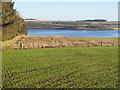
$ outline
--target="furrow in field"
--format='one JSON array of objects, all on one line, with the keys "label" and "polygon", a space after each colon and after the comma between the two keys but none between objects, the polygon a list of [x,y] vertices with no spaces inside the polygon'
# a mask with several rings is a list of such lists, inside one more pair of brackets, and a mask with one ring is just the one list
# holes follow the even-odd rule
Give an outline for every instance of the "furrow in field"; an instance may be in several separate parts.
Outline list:
[{"label": "furrow in field", "polygon": [[[109,73],[104,73],[104,75],[100,75],[97,77],[96,78],[84,78],[84,77],[86,76],[86,77],[91,75],[89,73],[84,75],[84,76],[82,76],[83,80],[79,82],[80,81],[75,82],[77,81],[73,82],[66,87],[72,87],[77,88],[75,87],[79,88],[77,87],[81,88],[88,87],[86,86],[92,85],[96,83],[102,82],[103,84],[103,81],[108,77],[106,76],[112,75],[110,76],[114,76],[114,75],[119,73],[117,72],[116,70],[115,72]],[[79,79],[82,77],[81,76],[79,76],[76,78],[76,80]],[[104,77],[105,75],[106,77]],[[114,80],[115,80],[115,79],[114,78]]]},{"label": "furrow in field", "polygon": [[[26,80],[30,78],[30,77],[25,78],[27,77],[24,78],[19,81],[13,82],[16,83],[17,83],[23,80]],[[35,77],[37,75],[36,73]],[[32,74],[31,77],[33,77]],[[10,85],[9,83],[8,85]],[[71,62],[71,64],[72,64],[72,63]],[[92,65],[91,64],[91,66],[92,66]],[[44,74],[44,73],[43,72],[43,74]]]},{"label": "furrow in field", "polygon": [[[42,85],[40,82],[36,84],[40,84],[40,86],[38,86],[43,88],[46,87],[55,87],[63,84],[61,83],[57,83],[57,84],[55,83],[63,80],[67,78],[71,78],[74,77],[75,74],[74,74],[72,75],[71,75],[67,77],[63,78],[64,77],[60,77],[52,79],[52,82],[51,80],[47,80],[47,82],[44,82]],[[91,72],[90,73],[82,74],[80,74],[80,78],[81,76],[84,77],[88,76]],[[96,71],[100,71],[102,70],[98,70]],[[93,70],[92,74],[94,72]],[[71,82],[70,80],[69,83]],[[73,79],[72,81],[74,81]],[[113,68],[113,67],[112,66],[112,68]],[[103,70],[104,70],[104,69],[103,68]],[[68,73],[68,75],[69,75],[69,74]],[[35,84],[34,85],[35,87]],[[54,85],[51,85],[52,84]]]},{"label": "furrow in field", "polygon": [[[55,87],[61,85],[62,85],[62,80],[66,79],[66,78],[62,78],[61,81],[61,83],[54,84],[55,82],[47,84],[49,85],[47,86],[46,84],[46,87],[50,86],[48,87]],[[91,74],[89,73],[92,73],[95,71],[88,73],[83,73],[79,75],[80,74],[76,74],[80,77],[77,78],[79,78],[83,77],[81,78],[87,77]],[[72,76],[67,77],[67,78],[69,81],[69,83],[74,81],[75,80],[75,76],[74,77],[75,74]],[[70,78],[74,78],[74,79],[70,80],[68,79]],[[98,71],[102,71],[100,70],[96,70],[95,72]],[[64,82],[65,83],[68,81]],[[55,81],[57,82],[59,81]],[[103,68],[103,70],[104,70],[104,69]],[[54,85],[51,85],[52,84]]]},{"label": "furrow in field", "polygon": [[[21,76],[19,76],[15,78],[13,74],[13,79],[13,80],[17,80],[19,81],[15,81],[14,83],[17,83],[21,81],[26,80],[28,79],[37,75],[39,75],[44,74],[53,70],[54,69],[58,69],[62,67],[63,67],[74,64],[74,62],[72,62],[70,63],[66,65],[67,64],[60,64],[55,66],[57,67],[53,66],[50,66],[49,69],[47,68],[49,67],[43,68],[48,70],[42,72],[43,73],[39,72],[41,73],[36,72],[36,75],[35,73],[31,73],[33,74],[28,76],[29,77],[23,77],[23,78],[19,80],[18,80],[19,79],[17,78],[21,78]],[[8,77],[10,79],[6,80],[3,80],[4,82],[8,82],[9,84],[5,86],[9,86],[10,84],[11,79],[12,77]],[[6,78],[6,77],[3,77],[3,79]],[[25,72],[24,74],[26,74]],[[4,83],[6,84],[8,83]],[[37,68],[37,70],[38,70],[38,69]],[[40,68],[40,70],[41,70],[41,69]],[[18,73],[18,75],[19,75],[19,74]],[[10,80],[10,81],[9,82],[9,80]],[[3,83],[3,85],[4,85],[4,84]],[[33,75],[34,75],[34,76],[33,76]]]}]

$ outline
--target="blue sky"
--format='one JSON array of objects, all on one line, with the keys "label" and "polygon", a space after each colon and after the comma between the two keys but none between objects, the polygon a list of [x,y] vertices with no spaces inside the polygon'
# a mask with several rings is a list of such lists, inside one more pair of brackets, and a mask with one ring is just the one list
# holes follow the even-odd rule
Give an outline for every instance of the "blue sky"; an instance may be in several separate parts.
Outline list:
[{"label": "blue sky", "polygon": [[41,20],[70,20],[74,21],[77,20],[94,19],[107,19],[109,21],[114,21],[118,20],[118,3],[116,2],[15,2],[15,7],[13,8],[16,8],[23,18],[33,18]]}]

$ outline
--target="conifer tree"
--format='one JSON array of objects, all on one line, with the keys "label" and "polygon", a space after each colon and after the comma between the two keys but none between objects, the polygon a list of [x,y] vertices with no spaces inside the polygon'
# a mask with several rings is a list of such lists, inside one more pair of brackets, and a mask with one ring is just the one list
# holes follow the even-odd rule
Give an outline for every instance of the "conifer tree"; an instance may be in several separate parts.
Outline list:
[{"label": "conifer tree", "polygon": [[0,2],[0,42],[2,39],[2,25],[1,27],[2,23],[2,13],[1,15],[2,11],[2,4]]},{"label": "conifer tree", "polygon": [[25,19],[21,19],[23,18],[19,16],[16,10],[15,8],[14,10],[14,2],[1,2],[2,4],[2,10],[0,11],[2,22],[1,27],[2,25],[2,40],[5,41],[3,40],[8,40],[14,38],[15,36],[27,34],[27,25],[25,21],[23,20]]}]

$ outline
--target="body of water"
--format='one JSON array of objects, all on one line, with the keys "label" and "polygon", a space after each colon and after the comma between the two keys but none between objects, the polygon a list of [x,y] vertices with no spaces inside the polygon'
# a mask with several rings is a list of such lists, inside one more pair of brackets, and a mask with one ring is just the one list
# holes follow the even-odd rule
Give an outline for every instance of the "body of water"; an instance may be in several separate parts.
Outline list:
[{"label": "body of water", "polygon": [[120,35],[118,35],[118,30],[56,30],[52,29],[54,30],[48,29],[29,29],[28,31],[28,35],[39,36],[63,36],[78,37],[111,37],[116,38]]}]

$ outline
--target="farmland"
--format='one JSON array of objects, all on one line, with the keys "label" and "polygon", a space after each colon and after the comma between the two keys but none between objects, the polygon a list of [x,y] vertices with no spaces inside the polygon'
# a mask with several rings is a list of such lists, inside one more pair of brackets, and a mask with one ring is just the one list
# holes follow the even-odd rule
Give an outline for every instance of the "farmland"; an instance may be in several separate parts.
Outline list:
[{"label": "farmland", "polygon": [[26,22],[28,26],[29,29],[55,29],[70,30],[118,30],[118,22],[117,21],[111,22],[113,21],[103,22],[99,22],[85,21],[49,21],[35,20],[26,20]]},{"label": "farmland", "polygon": [[38,49],[18,50],[3,50],[3,57],[2,61],[3,65],[3,88],[115,88],[117,87],[118,73],[118,48],[117,46],[114,46],[110,47],[85,47],[59,48],[54,48]]}]

